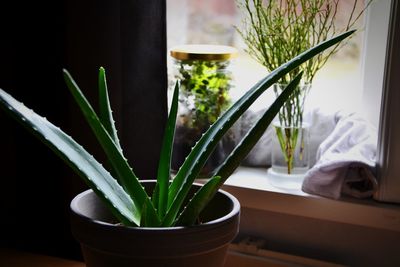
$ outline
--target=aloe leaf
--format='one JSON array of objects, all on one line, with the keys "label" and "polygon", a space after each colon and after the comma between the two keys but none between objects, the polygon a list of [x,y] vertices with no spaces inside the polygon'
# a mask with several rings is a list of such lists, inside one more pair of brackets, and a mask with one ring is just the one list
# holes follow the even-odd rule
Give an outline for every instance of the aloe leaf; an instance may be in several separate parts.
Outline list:
[{"label": "aloe leaf", "polygon": [[99,92],[99,117],[101,122],[116,145],[122,151],[121,145],[118,137],[114,119],[113,119],[111,107],[109,99],[105,71],[103,67],[100,67],[99,72],[98,78]]},{"label": "aloe leaf", "polygon": [[[140,225],[142,227],[159,227],[160,225],[160,221],[157,217],[153,215],[151,210],[154,208],[150,205],[153,203],[149,202],[144,202],[144,204],[142,210]],[[150,210],[150,214],[149,212]]]},{"label": "aloe leaf", "polygon": [[138,226],[144,227],[145,227],[145,226],[147,223],[147,207],[146,202],[145,202],[142,208],[141,215],[140,225]]},{"label": "aloe leaf", "polygon": [[240,164],[243,159],[245,158],[261,137],[265,132],[265,131],[277,114],[286,101],[292,94],[297,87],[300,82],[303,73],[301,72],[290,82],[284,90],[269,108],[264,113],[261,117],[256,123],[249,131],[241,141],[215,172],[215,175],[221,176],[223,184],[226,180],[234,171]]},{"label": "aloe leaf", "polygon": [[237,101],[212,125],[200,139],[191,152],[179,170],[176,176],[171,184],[169,189],[168,206],[168,211],[163,223],[168,224],[174,221],[191,186],[196,177],[217,144],[226,132],[259,96],[268,88],[289,72],[316,55],[346,38],[355,32],[354,30],[346,32],[326,41],[321,43],[314,47],[302,53],[273,71],[254,86],[248,91]]},{"label": "aloe leaf", "polygon": [[[131,197],[140,212],[145,202],[151,202],[146,192],[142,186],[126,160],[100,121],[97,115],[71,76],[66,70],[63,70],[65,81],[86,119],[92,130],[106,154],[116,174],[119,181],[124,189]],[[149,203],[147,212],[157,217],[157,215],[152,203]]]},{"label": "aloe leaf", "polygon": [[[105,71],[103,67],[100,67],[98,76],[99,102],[99,118],[101,123],[107,131],[117,147],[122,153],[122,149],[118,138],[117,133],[115,126],[108,95],[108,91],[107,86]],[[113,177],[117,177],[116,172],[110,162],[109,163],[108,167],[112,169],[110,171]]]},{"label": "aloe leaf", "polygon": [[126,225],[139,225],[140,221],[140,213],[135,204],[130,197],[104,167],[99,163],[80,145],[60,129],[19,102],[7,93],[0,89],[0,105],[13,117],[49,147],[73,169],[96,193],[107,205],[116,218]]},{"label": "aloe leaf", "polygon": [[159,196],[159,183],[157,182],[153,191],[153,194],[151,199],[154,207],[157,211],[157,214],[159,214],[158,212]]},{"label": "aloe leaf", "polygon": [[153,203],[157,201],[156,207],[160,218],[164,216],[166,212],[168,200],[168,190],[170,175],[172,152],[174,137],[176,121],[178,106],[178,98],[180,86],[178,81],[175,86],[170,112],[167,122],[166,129],[165,129],[162,147],[161,154],[159,162],[157,178],[157,183],[153,195]]},{"label": "aloe leaf", "polygon": [[193,197],[180,215],[177,220],[176,225],[180,225],[189,226],[194,224],[200,213],[209,202],[206,200],[211,200],[222,183],[223,183],[220,176],[214,176],[203,185],[199,190]]},{"label": "aloe leaf", "polygon": [[193,198],[188,204],[179,216],[178,221],[179,226],[186,222],[185,226],[193,224],[203,208],[208,204],[220,187],[240,164],[241,162],[248,154],[263,134],[281,108],[296,88],[300,81],[302,72],[293,79],[269,108],[264,113],[236,147],[215,172],[215,176],[220,177],[219,183],[212,187],[208,188],[201,187],[196,195],[196,199]]}]

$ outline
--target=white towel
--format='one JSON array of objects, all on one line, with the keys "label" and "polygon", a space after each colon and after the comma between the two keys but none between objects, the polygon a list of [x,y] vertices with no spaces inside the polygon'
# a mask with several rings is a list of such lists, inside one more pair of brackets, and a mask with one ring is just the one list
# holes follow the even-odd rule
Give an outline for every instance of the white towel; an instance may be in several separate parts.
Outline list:
[{"label": "white towel", "polygon": [[336,199],[340,198],[344,194],[359,198],[364,198],[372,196],[377,187],[377,182],[374,174],[376,158],[377,136],[377,130],[369,123],[364,119],[355,113],[349,114],[345,114],[338,112],[335,117],[336,125],[332,133],[321,143],[317,152],[317,163],[307,172],[302,186],[302,190],[307,193],[314,194]]}]

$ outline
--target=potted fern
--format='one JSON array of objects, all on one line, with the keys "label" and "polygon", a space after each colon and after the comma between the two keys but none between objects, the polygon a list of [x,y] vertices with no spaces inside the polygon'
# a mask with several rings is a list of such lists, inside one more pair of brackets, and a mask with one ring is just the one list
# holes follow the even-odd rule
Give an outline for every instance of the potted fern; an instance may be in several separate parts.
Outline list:
[{"label": "potted fern", "polygon": [[176,85],[170,112],[165,131],[163,144],[156,181],[142,181],[135,175],[124,156],[114,125],[109,103],[104,69],[100,68],[99,75],[99,116],[88,102],[69,73],[64,69],[64,76],[66,83],[108,158],[111,168],[110,173],[82,147],[60,129],[19,102],[0,88],[0,106],[64,160],[88,185],[92,189],[77,195],[71,203],[72,216],[71,221],[72,232],[80,242],[86,263],[88,267],[117,266],[217,266],[223,265],[227,247],[238,231],[240,205],[233,196],[219,189],[255,144],[300,81],[301,73],[295,77],[239,144],[204,185],[199,185],[194,183],[201,168],[222,136],[259,96],[268,88],[289,72],[316,55],[351,35],[354,31],[349,31],[309,49],[276,69],[254,86],[229,108],[206,132],[195,146],[171,182],[170,179],[170,164],[178,101],[179,84]]}]

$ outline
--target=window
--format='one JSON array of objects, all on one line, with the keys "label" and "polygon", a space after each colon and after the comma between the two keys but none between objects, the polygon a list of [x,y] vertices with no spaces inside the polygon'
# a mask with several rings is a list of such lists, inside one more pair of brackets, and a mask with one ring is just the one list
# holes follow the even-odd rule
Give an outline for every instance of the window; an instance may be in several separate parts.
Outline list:
[{"label": "window", "polygon": [[[235,0],[216,1],[212,0],[201,1],[193,0],[188,1],[180,0],[172,0],[167,2],[168,18],[168,50],[175,45],[190,43],[200,43],[230,45],[239,49],[240,54],[236,61],[234,71],[236,82],[236,88],[231,90],[232,98],[237,99],[250,87],[267,74],[264,67],[245,52],[246,46],[234,26],[241,28],[243,12],[237,7]],[[352,99],[362,99],[360,72],[361,60],[360,54],[363,50],[362,43],[364,36],[362,29],[351,41],[349,45],[340,51],[335,57],[331,58],[327,65],[319,72],[307,100],[309,107],[322,106],[334,109],[343,108],[354,109],[354,102],[342,101],[344,95]],[[268,90],[251,108],[256,111],[265,108],[275,97],[272,90]],[[338,11],[348,11],[351,7],[351,1],[342,1]],[[364,1],[358,1],[357,12],[361,9]],[[363,19],[358,22],[357,28],[363,28]],[[339,15],[339,24],[342,19]],[[337,99],[334,103],[331,99]],[[374,102],[376,107],[378,102]],[[362,103],[357,103],[358,107]]]},{"label": "window", "polygon": [[[361,56],[362,60],[358,63],[351,63],[345,62],[346,74],[350,68],[355,72],[343,77],[342,84],[355,83],[357,88],[366,88],[356,90],[350,94],[330,89],[345,99],[341,100],[346,107],[354,106],[348,99],[362,99],[361,106],[368,107],[366,113],[377,127],[380,107],[380,98],[382,85],[387,35],[385,30],[388,26],[390,9],[395,10],[392,17],[390,46],[386,74],[386,91],[384,98],[383,116],[379,146],[380,154],[378,161],[382,174],[386,174],[389,178],[382,178],[382,189],[392,188],[400,188],[397,177],[400,173],[400,170],[395,168],[393,160],[400,157],[399,146],[400,140],[392,137],[399,136],[399,127],[395,126],[394,119],[390,114],[400,114],[394,101],[399,99],[394,85],[399,83],[397,75],[392,74],[399,69],[398,62],[398,43],[399,26],[398,3],[394,1],[375,1],[369,12],[364,35],[367,45],[363,49]],[[228,180],[228,184],[225,188],[238,196],[245,207],[254,210],[276,213],[283,213],[291,217],[298,216],[321,220],[375,228],[398,232],[400,228],[399,221],[400,216],[399,207],[395,205],[377,204],[372,201],[364,201],[360,202],[352,200],[336,201],[306,195],[299,190],[288,191],[270,187],[264,179],[265,169],[249,168],[243,168],[240,172],[233,175],[233,179]],[[323,88],[325,82],[335,80],[337,77],[327,77],[327,74],[340,60],[330,63],[322,73],[320,79],[316,83]],[[180,25],[179,42],[187,42],[183,37],[188,21]],[[248,64],[258,68],[259,66],[247,57],[236,65]],[[252,71],[254,80],[257,80],[264,75],[262,69],[258,71]],[[317,92],[321,88],[313,88],[316,95],[309,97],[317,99],[326,92]],[[169,1],[170,5],[179,2],[180,7],[188,11],[189,7],[183,3],[178,1]],[[253,228],[256,218],[249,217],[252,222],[248,226]],[[241,76],[248,78],[245,67]],[[174,12],[170,6],[169,16],[172,16]],[[235,19],[226,18],[226,20],[238,23]],[[356,79],[348,82],[350,76],[356,77]],[[206,4],[214,1],[198,1]],[[399,196],[399,192],[394,192],[393,195]],[[181,14],[184,10],[175,11]],[[341,72],[342,64],[337,71]],[[326,97],[327,100],[331,99],[331,95]],[[367,74],[361,76],[362,71]],[[245,81],[250,84],[254,81]],[[191,1],[183,1],[187,4]],[[176,42],[176,38],[170,42]],[[393,181],[388,183],[386,179]]]},{"label": "window", "polygon": [[[376,114],[379,114],[381,86],[379,82],[383,78],[376,78],[377,74],[383,76],[383,62],[386,38],[385,33],[381,28],[387,28],[388,16],[375,15],[376,11],[372,13],[374,21],[368,25],[373,25],[375,29],[369,27],[365,30],[364,22],[361,18],[355,28],[362,28],[347,46],[338,51],[317,74],[316,78],[313,82],[311,91],[307,98],[306,108],[310,113],[319,108],[318,116],[332,117],[337,110],[358,111],[368,115],[368,119],[372,120],[377,127],[378,121]],[[249,88],[266,75],[266,69],[253,59],[244,51],[246,47],[243,40],[233,26],[242,27],[241,21],[243,14],[242,10],[238,9],[234,0],[215,1],[211,0],[203,1],[190,0],[192,1],[173,0],[168,2],[167,8],[168,12],[168,49],[177,44],[188,43],[213,43],[236,46],[240,53],[234,66],[234,75],[236,82],[236,87],[230,90],[233,99],[237,99]],[[245,163],[258,167],[270,165],[270,156],[262,148],[253,150],[251,159]],[[257,111],[266,108],[275,98],[273,90],[267,90],[252,107],[252,111]],[[370,57],[363,57],[367,54],[376,57],[380,63],[379,71],[374,71],[374,75],[364,75],[372,81],[363,81],[364,68],[378,65],[374,62],[372,65],[362,59],[375,60]],[[372,6],[381,13],[388,14],[389,6],[389,1],[377,1]],[[317,137],[312,139],[311,165],[315,162],[315,156],[318,145],[323,139]],[[352,5],[352,1],[340,1],[339,12],[347,14]],[[364,1],[358,1],[356,15],[363,7]],[[363,43],[369,44],[370,41],[363,42],[367,37],[375,46],[368,45],[364,47]],[[344,19],[342,15],[338,15],[339,22]],[[381,21],[376,27],[377,18]],[[378,33],[382,36],[377,37],[373,35]],[[363,107],[368,107],[365,112]],[[375,47],[379,42],[379,48]],[[309,116],[308,120],[314,119]]]}]

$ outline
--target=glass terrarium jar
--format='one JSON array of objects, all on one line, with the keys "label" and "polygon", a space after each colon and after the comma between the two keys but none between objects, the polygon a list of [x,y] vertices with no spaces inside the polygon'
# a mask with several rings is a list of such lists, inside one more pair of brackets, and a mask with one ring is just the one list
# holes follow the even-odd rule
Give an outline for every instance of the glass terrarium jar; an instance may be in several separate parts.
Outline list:
[{"label": "glass terrarium jar", "polygon": [[[171,54],[173,61],[173,67],[172,74],[175,79],[179,79],[181,84],[179,99],[179,105],[174,144],[172,162],[172,168],[177,171],[193,147],[203,134],[219,117],[231,104],[229,92],[233,85],[233,79],[231,69],[232,60],[237,54],[237,50],[231,46],[211,45],[186,45],[176,47],[171,50]],[[217,146],[207,161],[200,174],[202,176],[209,176],[223,160],[226,154],[233,149],[232,132],[228,132]]]}]

